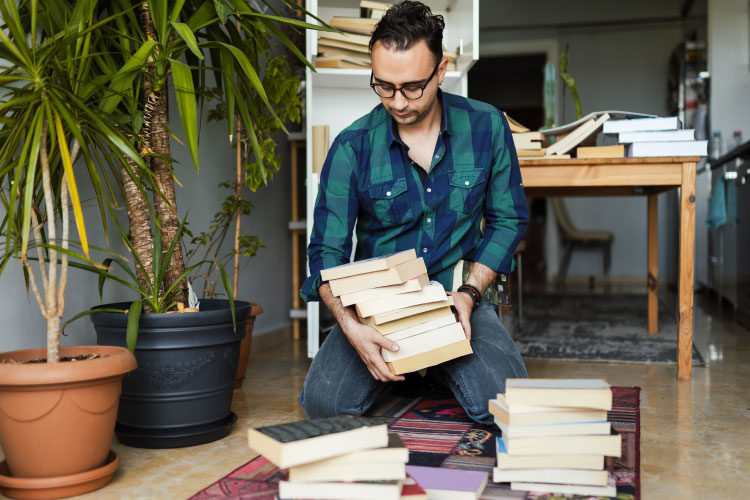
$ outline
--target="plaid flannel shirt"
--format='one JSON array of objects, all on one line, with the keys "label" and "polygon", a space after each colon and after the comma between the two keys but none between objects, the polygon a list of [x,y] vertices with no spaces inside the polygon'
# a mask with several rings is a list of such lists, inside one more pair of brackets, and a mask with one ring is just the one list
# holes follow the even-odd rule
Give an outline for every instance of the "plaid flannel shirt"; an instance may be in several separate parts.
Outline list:
[{"label": "plaid flannel shirt", "polygon": [[[453,288],[453,267],[459,259],[481,263],[499,273],[507,274],[511,271],[513,252],[524,233],[529,220],[520,171],[511,132],[504,115],[491,105],[439,91],[442,107],[441,128],[428,173],[408,157],[408,146],[400,140],[392,119],[381,104],[340,133],[331,146],[322,169],[308,254],[310,274],[301,288],[301,297],[308,302],[320,300],[318,289],[324,282],[320,279],[320,270],[349,262],[352,248],[352,235],[356,225],[357,246],[354,260],[384,255],[412,248],[424,259],[430,279],[438,281],[449,291]],[[480,227],[483,217],[487,223],[483,233]]]}]

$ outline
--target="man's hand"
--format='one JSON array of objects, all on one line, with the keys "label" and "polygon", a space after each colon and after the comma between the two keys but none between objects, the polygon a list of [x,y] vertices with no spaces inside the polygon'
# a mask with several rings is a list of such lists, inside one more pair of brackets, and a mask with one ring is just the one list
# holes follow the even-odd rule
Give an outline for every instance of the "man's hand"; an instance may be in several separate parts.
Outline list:
[{"label": "man's hand", "polygon": [[381,354],[381,347],[394,352],[399,350],[396,343],[388,339],[370,326],[356,323],[350,323],[344,331],[348,339],[357,352],[371,374],[376,379],[382,382],[395,382],[405,380],[405,377],[392,374],[388,368]]},{"label": "man's hand", "polygon": [[473,308],[473,300],[469,295],[463,292],[446,292],[450,295],[452,295],[454,302],[454,307],[456,310],[458,316],[458,320],[462,326],[467,340],[471,340],[471,330],[470,319]]}]

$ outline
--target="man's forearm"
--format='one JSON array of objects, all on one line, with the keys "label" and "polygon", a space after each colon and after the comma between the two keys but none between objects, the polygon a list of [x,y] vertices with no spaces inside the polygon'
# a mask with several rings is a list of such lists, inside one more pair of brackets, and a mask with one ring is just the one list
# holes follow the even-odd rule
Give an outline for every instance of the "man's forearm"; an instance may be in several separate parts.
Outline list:
[{"label": "man's forearm", "polygon": [[318,288],[318,291],[320,297],[331,312],[345,334],[349,331],[349,326],[352,322],[356,324],[359,323],[353,308],[344,306],[340,298],[333,295],[328,283],[325,283]]},{"label": "man's forearm", "polygon": [[497,273],[487,266],[478,262],[473,263],[466,283],[475,286],[479,291],[482,296],[489,285],[493,282],[497,275]]}]

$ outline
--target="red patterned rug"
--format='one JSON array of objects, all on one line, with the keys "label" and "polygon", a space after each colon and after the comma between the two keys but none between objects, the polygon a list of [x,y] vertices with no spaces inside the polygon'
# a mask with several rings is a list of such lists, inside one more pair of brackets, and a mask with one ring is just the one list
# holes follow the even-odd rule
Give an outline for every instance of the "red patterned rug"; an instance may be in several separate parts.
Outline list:
[{"label": "red patterned rug", "polygon": [[[397,432],[410,450],[409,464],[491,471],[495,464],[495,437],[501,433],[496,427],[479,425],[471,421],[455,399],[432,399],[425,397],[392,396],[369,412],[371,416],[388,423],[390,431]],[[606,467],[615,475],[619,500],[640,500],[640,442],[639,387],[613,387],[613,409],[607,416],[614,430],[622,435],[622,458],[607,458]],[[278,482],[286,476],[286,471],[278,468],[259,456],[192,496],[190,500],[225,499],[256,500],[274,500],[278,492]],[[480,500],[530,499],[552,499],[557,497],[551,494],[511,491],[508,484],[495,484],[490,481]],[[564,498],[584,499],[589,497],[569,496]]]}]

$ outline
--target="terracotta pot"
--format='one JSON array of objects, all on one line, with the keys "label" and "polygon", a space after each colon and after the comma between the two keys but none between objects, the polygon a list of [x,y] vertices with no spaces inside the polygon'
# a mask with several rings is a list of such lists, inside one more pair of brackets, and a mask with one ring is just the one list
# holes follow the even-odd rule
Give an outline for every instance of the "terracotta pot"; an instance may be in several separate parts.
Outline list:
[{"label": "terracotta pot", "polygon": [[46,357],[46,349],[30,349],[0,354],[0,438],[10,475],[23,478],[68,476],[101,467],[107,461],[115,425],[123,375],[137,368],[135,357],[127,349],[107,346],[76,346],[60,348],[60,357],[72,357],[90,354],[99,354],[101,358],[71,362],[24,364],[13,364],[8,361],[27,361]]},{"label": "terracotta pot", "polygon": [[240,353],[234,389],[238,389],[241,388],[245,375],[251,349],[252,335],[255,320],[257,316],[263,313],[263,307],[251,301],[252,307],[246,326],[246,334],[240,345]]}]

